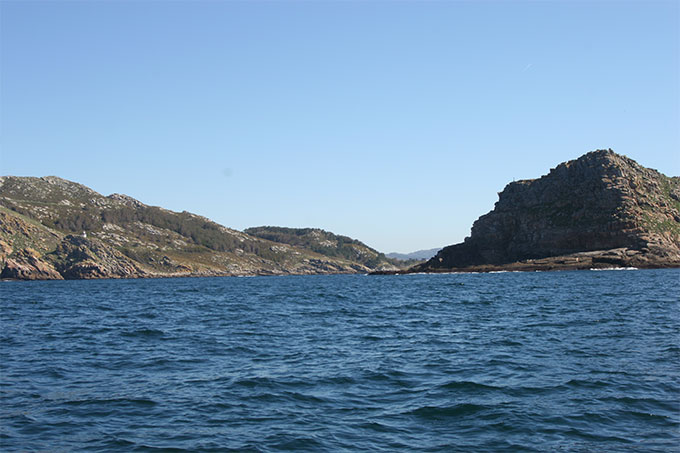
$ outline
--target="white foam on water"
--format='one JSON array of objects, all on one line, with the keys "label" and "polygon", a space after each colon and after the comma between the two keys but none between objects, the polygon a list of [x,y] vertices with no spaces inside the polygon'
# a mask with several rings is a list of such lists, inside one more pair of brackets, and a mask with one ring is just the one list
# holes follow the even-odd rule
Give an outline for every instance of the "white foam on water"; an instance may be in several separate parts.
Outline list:
[{"label": "white foam on water", "polygon": [[601,269],[596,268],[592,268],[589,270],[594,271],[622,271],[635,270],[639,270],[639,268],[633,267],[614,267],[610,268],[599,268]]}]

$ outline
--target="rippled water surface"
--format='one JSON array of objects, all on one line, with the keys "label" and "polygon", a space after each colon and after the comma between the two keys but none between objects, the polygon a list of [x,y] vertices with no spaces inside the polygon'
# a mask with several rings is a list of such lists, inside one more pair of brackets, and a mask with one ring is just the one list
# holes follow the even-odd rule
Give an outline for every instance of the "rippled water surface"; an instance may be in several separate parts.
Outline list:
[{"label": "rippled water surface", "polygon": [[329,276],[27,282],[1,282],[0,367],[0,449],[4,451],[440,451],[677,451],[680,447],[680,317],[678,289],[680,270],[621,271],[388,276]]}]

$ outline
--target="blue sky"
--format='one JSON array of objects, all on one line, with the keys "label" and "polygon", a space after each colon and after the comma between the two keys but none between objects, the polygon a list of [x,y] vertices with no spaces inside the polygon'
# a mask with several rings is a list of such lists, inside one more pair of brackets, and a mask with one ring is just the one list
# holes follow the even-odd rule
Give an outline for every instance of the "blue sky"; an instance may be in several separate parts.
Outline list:
[{"label": "blue sky", "polygon": [[0,174],[37,176],[54,175],[80,182],[104,194],[125,193],[149,204],[194,212],[236,229],[260,225],[318,227],[359,239],[384,252],[434,248],[462,241],[476,217],[490,210],[507,181],[541,176],[559,163],[598,148],[610,148],[669,175],[680,175],[679,2],[666,2],[322,2],[4,1],[0,2],[0,44]]}]

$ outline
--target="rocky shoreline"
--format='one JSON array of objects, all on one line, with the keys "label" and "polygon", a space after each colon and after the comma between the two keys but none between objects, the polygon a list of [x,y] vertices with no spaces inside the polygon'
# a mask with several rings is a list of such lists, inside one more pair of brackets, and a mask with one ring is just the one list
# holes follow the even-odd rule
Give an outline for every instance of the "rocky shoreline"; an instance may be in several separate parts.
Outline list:
[{"label": "rocky shoreline", "polygon": [[[195,271],[183,266],[177,266],[178,270],[174,272],[156,272],[144,268],[112,248],[100,242],[76,236],[69,235],[65,237],[53,252],[43,255],[31,248],[22,249],[6,258],[0,276],[0,280],[67,280],[90,279],[122,279],[155,278],[270,276],[366,273],[371,270],[361,266],[344,267],[330,261],[326,262],[320,259],[310,260],[308,264],[303,263],[294,270],[278,269],[262,269],[251,272],[233,272],[210,269]],[[8,247],[4,241],[0,241],[0,247]]]},{"label": "rocky shoreline", "polygon": [[[567,255],[522,261],[504,264],[491,264],[452,268],[439,268],[426,271],[424,273],[478,273],[501,272],[525,272],[579,270],[638,269],[680,268],[680,260],[666,259],[659,257],[651,259],[641,251],[622,248],[617,249],[576,253]],[[405,270],[395,271],[374,271],[369,275],[403,275],[424,272],[415,268]]]}]

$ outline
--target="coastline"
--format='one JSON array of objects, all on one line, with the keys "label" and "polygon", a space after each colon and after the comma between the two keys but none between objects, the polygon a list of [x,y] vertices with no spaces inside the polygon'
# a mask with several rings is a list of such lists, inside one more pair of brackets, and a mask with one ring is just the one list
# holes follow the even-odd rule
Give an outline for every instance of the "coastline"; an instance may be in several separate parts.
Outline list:
[{"label": "coastline", "polygon": [[611,271],[634,270],[667,269],[680,269],[680,263],[659,264],[636,266],[615,266],[602,264],[593,266],[570,266],[566,265],[542,266],[518,265],[521,263],[511,263],[507,265],[490,265],[472,266],[461,268],[418,270],[409,269],[397,270],[380,270],[369,272],[339,272],[317,273],[268,273],[264,272],[260,273],[239,274],[227,273],[198,273],[176,274],[152,274],[129,276],[112,276],[59,279],[53,278],[34,279],[2,278],[0,282],[56,281],[108,280],[172,279],[183,278],[209,278],[222,277],[241,278],[264,277],[309,276],[350,275],[381,276],[448,274],[478,274],[547,272],[572,271]]},{"label": "coastline", "polygon": [[680,261],[656,255],[643,254],[639,251],[622,248],[602,251],[581,252],[572,254],[526,260],[516,262],[499,264],[485,264],[446,268],[430,267],[426,265],[416,266],[405,271],[375,271],[370,275],[394,275],[420,273],[481,273],[504,272],[526,272],[549,271],[580,270],[638,269],[653,269],[680,268]]},{"label": "coastline", "polygon": [[99,276],[92,276],[77,278],[0,278],[0,282],[22,281],[67,281],[90,280],[128,280],[151,279],[199,278],[226,277],[234,277],[238,278],[251,277],[266,277],[289,276],[324,275],[371,275],[371,273],[361,272],[283,272],[279,273],[273,272],[242,273],[238,274],[234,273],[228,273],[210,272],[202,273],[198,272],[192,273],[156,274],[151,273],[134,275],[119,276],[115,275]]}]

